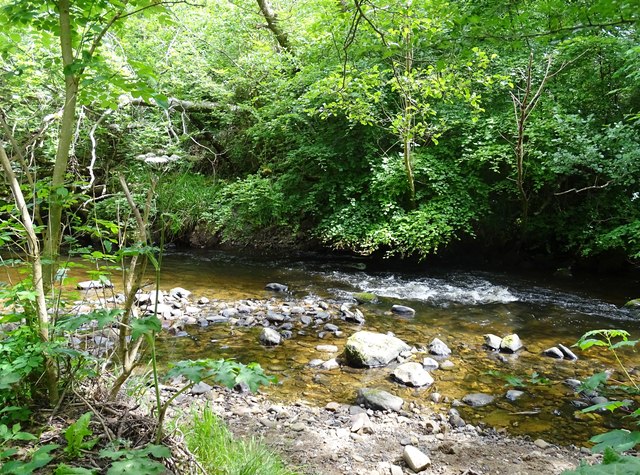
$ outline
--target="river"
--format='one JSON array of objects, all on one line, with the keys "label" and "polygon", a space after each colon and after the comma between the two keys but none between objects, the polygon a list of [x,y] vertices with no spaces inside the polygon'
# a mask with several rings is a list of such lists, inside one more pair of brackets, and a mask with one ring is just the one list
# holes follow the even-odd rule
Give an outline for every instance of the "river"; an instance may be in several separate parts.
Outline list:
[{"label": "river", "polygon": [[[277,296],[278,301],[299,301],[306,298],[340,302],[350,300],[354,292],[373,292],[379,297],[379,303],[358,305],[368,320],[363,329],[381,332],[391,332],[411,345],[424,348],[435,336],[445,341],[453,351],[451,371],[437,370],[433,372],[436,383],[427,390],[406,388],[390,380],[390,368],[356,369],[345,366],[331,371],[313,370],[306,365],[311,359],[323,357],[314,348],[319,344],[331,343],[342,349],[347,337],[361,328],[337,320],[343,335],[337,338],[330,334],[320,341],[316,331],[303,332],[275,348],[266,348],[258,344],[259,329],[213,325],[206,328],[190,327],[186,338],[163,336],[160,341],[160,356],[165,363],[187,358],[234,358],[245,363],[257,361],[270,373],[278,377],[278,384],[266,389],[272,399],[290,402],[302,400],[319,406],[329,402],[353,403],[357,388],[364,386],[380,387],[411,401],[430,406],[429,393],[436,390],[451,401],[474,391],[496,395],[495,403],[479,409],[459,407],[461,414],[470,424],[484,423],[517,435],[526,435],[558,443],[584,445],[589,437],[607,428],[632,424],[617,414],[581,413],[576,406],[578,398],[563,381],[568,378],[584,379],[597,372],[615,368],[615,360],[606,351],[594,348],[585,352],[576,349],[579,361],[556,360],[542,355],[543,350],[560,343],[570,346],[586,331],[598,328],[618,328],[627,330],[634,336],[640,335],[640,323],[621,307],[625,301],[640,296],[638,280],[607,277],[574,278],[531,273],[493,272],[387,264],[362,259],[317,257],[301,260],[248,258],[226,252],[170,252],[164,258],[161,288],[180,286],[191,290],[196,297],[229,300],[277,298],[263,288],[268,281],[288,284],[291,293]],[[526,348],[515,356],[500,359],[482,347],[485,333],[504,335],[518,333]],[[504,398],[510,377],[516,377],[525,395],[513,403]],[[408,305],[416,310],[416,317],[408,319],[392,315],[389,310],[393,304]],[[635,368],[640,362],[632,348],[621,349],[620,356],[628,368]],[[433,407],[445,411],[449,404],[440,404]]]}]

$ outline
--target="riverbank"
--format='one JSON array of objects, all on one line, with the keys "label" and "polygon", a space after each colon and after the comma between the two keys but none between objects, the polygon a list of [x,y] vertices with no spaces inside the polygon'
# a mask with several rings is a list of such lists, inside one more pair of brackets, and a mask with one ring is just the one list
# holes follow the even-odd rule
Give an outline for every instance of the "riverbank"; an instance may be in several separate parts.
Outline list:
[{"label": "riverbank", "polygon": [[440,408],[415,403],[398,413],[370,410],[354,405],[330,403],[322,407],[316,407],[302,399],[293,404],[273,403],[266,395],[241,393],[224,389],[214,388],[200,394],[189,394],[178,398],[173,409],[174,414],[184,411],[196,411],[207,403],[222,418],[236,436],[243,437],[259,437],[301,473],[307,475],[380,475],[413,474],[403,456],[406,446],[414,446],[430,459],[429,467],[419,473],[446,475],[487,475],[491,474],[518,475],[552,475],[576,467],[582,458],[592,462],[596,457],[573,446],[566,447],[550,444],[540,439],[533,441],[523,438],[512,438],[489,427],[469,425],[457,427],[449,422],[449,415]]}]

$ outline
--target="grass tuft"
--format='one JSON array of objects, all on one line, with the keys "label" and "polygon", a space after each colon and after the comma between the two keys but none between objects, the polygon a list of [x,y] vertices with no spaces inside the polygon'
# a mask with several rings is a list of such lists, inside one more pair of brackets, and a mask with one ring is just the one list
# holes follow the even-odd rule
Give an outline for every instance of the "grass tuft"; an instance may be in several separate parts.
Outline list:
[{"label": "grass tuft", "polygon": [[294,475],[298,473],[288,469],[278,455],[274,453],[261,442],[253,438],[247,440],[234,438],[232,434],[225,424],[207,405],[201,411],[193,414],[192,423],[183,429],[187,446],[210,475]]}]

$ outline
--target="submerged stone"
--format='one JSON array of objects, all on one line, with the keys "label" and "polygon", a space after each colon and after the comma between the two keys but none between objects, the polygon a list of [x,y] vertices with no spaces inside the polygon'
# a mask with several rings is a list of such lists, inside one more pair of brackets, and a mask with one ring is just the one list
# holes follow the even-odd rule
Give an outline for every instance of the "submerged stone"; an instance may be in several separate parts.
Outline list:
[{"label": "submerged stone", "polygon": [[462,398],[462,401],[466,404],[473,407],[481,407],[490,404],[495,400],[494,396],[488,394],[480,393],[473,393],[467,395]]},{"label": "submerged stone", "polygon": [[374,293],[366,292],[359,292],[353,294],[354,299],[359,303],[369,303],[374,304],[379,302],[378,297]]}]

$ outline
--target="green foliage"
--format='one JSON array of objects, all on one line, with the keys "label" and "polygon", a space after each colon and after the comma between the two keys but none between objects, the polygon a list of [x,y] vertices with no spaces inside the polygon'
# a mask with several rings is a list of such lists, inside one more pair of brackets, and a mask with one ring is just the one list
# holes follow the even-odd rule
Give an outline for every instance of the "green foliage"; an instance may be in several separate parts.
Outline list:
[{"label": "green foliage", "polygon": [[107,471],[107,475],[111,475],[130,474],[134,473],[144,475],[157,475],[166,473],[166,467],[160,462],[151,458],[167,458],[171,457],[171,452],[166,446],[150,444],[140,449],[104,449],[100,451],[100,456],[112,460],[113,462]]},{"label": "green foliage", "polygon": [[80,455],[82,450],[90,450],[96,444],[98,440],[97,438],[86,441],[85,438],[94,434],[89,428],[90,421],[93,414],[94,413],[88,412],[81,416],[78,420],[70,425],[65,432],[65,438],[67,442],[67,445],[64,450],[68,457],[72,459],[76,458]]},{"label": "green foliage", "polygon": [[235,439],[222,420],[207,406],[199,410],[193,411],[190,423],[182,427],[188,448],[196,457],[199,463],[210,473],[214,474],[241,475],[294,475],[294,471],[287,469],[279,457],[273,453],[260,442],[254,439],[244,440]]},{"label": "green foliage", "polygon": [[530,385],[548,385],[552,382],[547,378],[540,376],[536,371],[532,372],[528,379],[510,374],[506,374],[499,371],[493,370],[489,370],[487,374],[505,381],[505,386],[511,386],[515,388],[524,388]]},{"label": "green foliage", "polygon": [[170,369],[165,376],[168,379],[183,377],[193,384],[207,380],[211,380],[230,388],[234,387],[236,384],[243,383],[249,387],[251,391],[256,391],[259,386],[276,382],[276,377],[265,375],[262,369],[258,363],[251,363],[247,365],[233,361],[221,359],[217,360],[204,359],[202,360],[188,360],[182,361],[172,364]]},{"label": "green foliage", "polygon": [[602,464],[589,465],[583,464],[575,470],[565,471],[561,475],[628,475],[637,474],[640,469],[640,459],[635,456],[629,456],[621,455],[607,447],[604,452],[605,453]]}]

